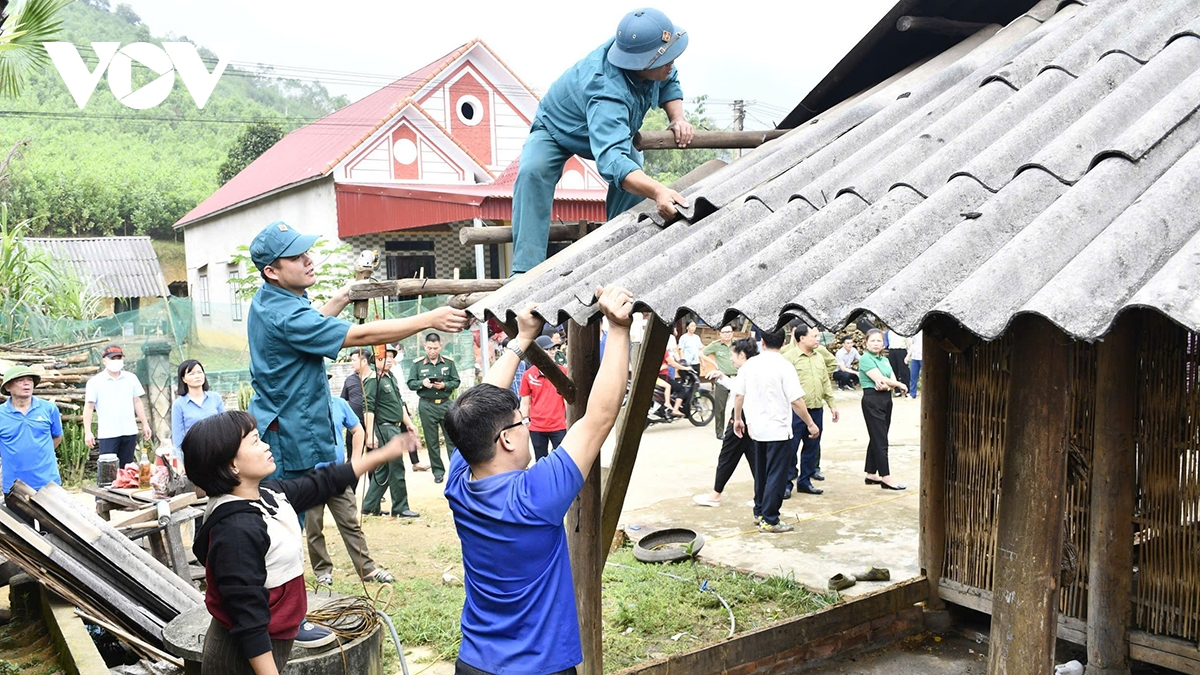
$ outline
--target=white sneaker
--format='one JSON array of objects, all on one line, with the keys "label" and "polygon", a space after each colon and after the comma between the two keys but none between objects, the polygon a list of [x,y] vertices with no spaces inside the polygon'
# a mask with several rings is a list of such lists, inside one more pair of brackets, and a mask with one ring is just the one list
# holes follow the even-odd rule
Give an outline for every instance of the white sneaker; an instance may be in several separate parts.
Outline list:
[{"label": "white sneaker", "polygon": [[753,508],[755,504],[753,499],[752,499],[748,501],[747,501],[745,505],[746,507]]},{"label": "white sneaker", "polygon": [[697,494],[693,496],[693,502],[701,506],[716,507],[722,506],[719,500],[714,501],[710,499],[708,494]]}]

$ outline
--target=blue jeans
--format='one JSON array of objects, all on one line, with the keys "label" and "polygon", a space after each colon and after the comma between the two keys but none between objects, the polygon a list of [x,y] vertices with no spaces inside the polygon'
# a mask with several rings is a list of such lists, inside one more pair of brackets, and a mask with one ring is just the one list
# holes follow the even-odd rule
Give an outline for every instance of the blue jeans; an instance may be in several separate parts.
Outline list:
[{"label": "blue jeans", "polygon": [[530,431],[530,437],[533,447],[536,461],[546,457],[548,453],[560,446],[567,430],[562,430],[544,432]]},{"label": "blue jeans", "polygon": [[912,359],[910,362],[910,371],[909,396],[913,398],[917,398],[918,390],[919,378],[922,364],[922,360],[918,359]]},{"label": "blue jeans", "polygon": [[[789,479],[795,479],[797,490],[813,487],[811,483],[812,477],[819,471],[821,454],[821,437],[813,438],[809,437],[807,426],[793,410],[792,423],[793,437],[790,442],[795,463],[792,468]],[[823,408],[808,409],[809,413],[819,430],[823,433]]]},{"label": "blue jeans", "polygon": [[[540,122],[535,121],[523,146],[519,166],[519,171],[514,187],[512,221],[514,242],[512,273],[522,273],[528,271],[546,259],[555,188],[572,153],[558,144]],[[609,220],[641,202],[644,198],[627,192],[614,184],[609,184],[606,202],[606,212]],[[642,162],[642,154],[635,150],[634,161],[640,166]]]}]

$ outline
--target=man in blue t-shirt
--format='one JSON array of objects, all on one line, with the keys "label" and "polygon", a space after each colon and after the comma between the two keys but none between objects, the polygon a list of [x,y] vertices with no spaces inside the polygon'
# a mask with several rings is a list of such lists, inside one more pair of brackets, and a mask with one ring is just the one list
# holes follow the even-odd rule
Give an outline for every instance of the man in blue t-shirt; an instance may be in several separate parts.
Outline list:
[{"label": "man in blue t-shirt", "polygon": [[520,359],[541,332],[542,321],[532,315],[532,305],[517,314],[518,334],[491,368],[483,383],[466,391],[447,412],[444,424],[458,451],[452,454],[445,491],[462,545],[466,595],[461,621],[463,637],[455,672],[471,675],[545,675],[574,672],[582,653],[564,519],[620,410],[628,374],[632,297],[628,291],[613,286],[597,290],[599,307],[609,322],[608,348],[595,379],[584,417],[569,428],[561,445],[531,467],[529,419],[521,416],[519,399],[509,388]]},{"label": "man in blue t-shirt", "polygon": [[61,483],[57,464],[56,449],[63,439],[63,431],[60,414],[55,404],[33,397],[34,389],[41,377],[26,366],[13,366],[4,373],[0,388],[10,399],[0,406],[0,464],[3,492],[7,496],[16,480],[21,480],[37,491],[50,482]]}]

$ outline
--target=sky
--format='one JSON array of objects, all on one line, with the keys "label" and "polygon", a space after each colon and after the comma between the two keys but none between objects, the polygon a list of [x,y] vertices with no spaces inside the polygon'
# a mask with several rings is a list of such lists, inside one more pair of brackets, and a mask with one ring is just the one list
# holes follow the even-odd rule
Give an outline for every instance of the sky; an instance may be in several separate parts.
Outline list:
[{"label": "sky", "polygon": [[[276,72],[321,79],[332,93],[348,95],[353,101],[449,52],[475,37],[483,39],[524,81],[540,93],[574,63],[612,36],[623,14],[640,6],[630,3],[575,3],[558,0],[423,2],[387,0],[345,0],[335,3],[301,0],[111,0],[128,3],[156,35],[183,35],[218,52],[232,48],[233,63],[262,63],[277,67]],[[732,100],[747,100],[746,129],[767,128],[782,119],[894,4],[895,0],[814,0],[719,2],[707,0],[660,0],[654,5],[689,33],[689,47],[676,63],[686,102],[701,94],[709,95],[708,115],[722,127],[732,122]]]}]

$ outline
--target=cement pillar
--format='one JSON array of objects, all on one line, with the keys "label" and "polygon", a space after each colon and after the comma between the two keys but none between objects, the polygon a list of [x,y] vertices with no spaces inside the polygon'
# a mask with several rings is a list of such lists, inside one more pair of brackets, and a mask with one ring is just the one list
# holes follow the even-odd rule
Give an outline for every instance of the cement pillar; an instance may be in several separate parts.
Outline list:
[{"label": "cement pillar", "polygon": [[173,345],[168,339],[156,338],[148,341],[143,348],[143,354],[147,362],[148,381],[144,383],[148,401],[147,408],[147,415],[154,434],[154,442],[160,442],[171,435],[171,406],[175,396],[176,373],[170,362],[170,355]]}]

